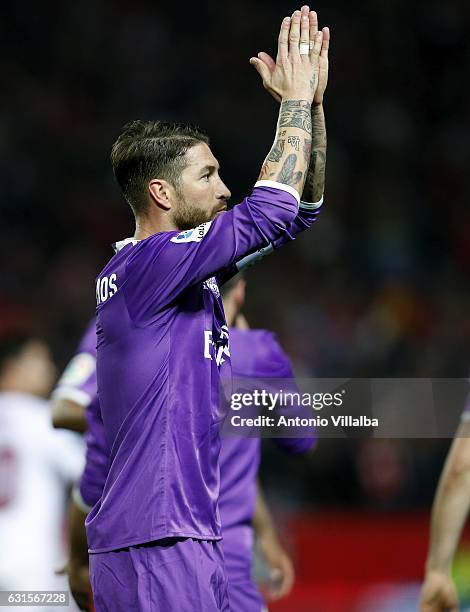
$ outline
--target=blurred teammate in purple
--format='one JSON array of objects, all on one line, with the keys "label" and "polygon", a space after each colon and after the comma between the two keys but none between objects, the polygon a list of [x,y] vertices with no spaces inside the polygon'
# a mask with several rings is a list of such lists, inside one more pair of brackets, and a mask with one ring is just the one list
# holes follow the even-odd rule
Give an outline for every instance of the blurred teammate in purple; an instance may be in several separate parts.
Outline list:
[{"label": "blurred teammate in purple", "polygon": [[[218,175],[219,166],[203,133],[187,126],[138,121],[128,124],[112,148],[114,173],[137,220],[134,238],[117,243],[117,253],[97,278],[97,375],[99,400],[110,457],[103,494],[86,519],[90,559],[90,573],[96,610],[228,610],[227,586],[222,553],[218,542],[221,537],[218,507],[219,481],[219,385],[221,377],[230,378],[228,331],[217,283],[237,261],[288,236],[299,215],[302,226],[308,225],[313,205],[298,209],[301,192],[315,193],[319,184],[310,180],[324,169],[326,143],[322,110],[311,110],[319,79],[319,63],[323,34],[313,29],[307,6],[282,22],[277,62],[264,83],[282,101],[275,140],[251,195],[229,212],[224,212],[230,193]],[[312,119],[321,125],[312,132]]]},{"label": "blurred teammate in purple", "polygon": [[[261,492],[257,486],[257,476],[261,452],[261,439],[257,437],[223,437],[220,456],[221,484],[219,501],[222,525],[223,545],[229,586],[230,604],[232,612],[261,612],[264,608],[264,601],[252,578],[252,557],[255,536],[272,575],[277,577],[277,584],[271,587],[269,594],[274,600],[288,593],[293,583],[294,575],[292,564],[280,545]],[[284,379],[286,383],[283,387],[297,390],[290,361],[282,349],[273,333],[259,329],[242,329],[230,327],[230,345],[233,377],[237,380]],[[232,325],[236,322],[244,302],[245,282],[241,279],[229,282],[223,290],[224,306],[228,322]],[[315,441],[313,437],[273,439],[290,453],[304,453],[311,449]]]}]

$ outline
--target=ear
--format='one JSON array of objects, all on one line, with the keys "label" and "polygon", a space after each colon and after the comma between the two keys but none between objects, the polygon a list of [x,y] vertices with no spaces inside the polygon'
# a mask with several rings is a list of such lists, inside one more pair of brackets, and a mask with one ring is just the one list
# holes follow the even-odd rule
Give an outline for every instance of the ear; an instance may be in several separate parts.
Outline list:
[{"label": "ear", "polygon": [[163,209],[167,211],[171,209],[171,188],[167,181],[160,179],[152,179],[148,185],[148,189],[150,196],[152,200],[158,207]]}]

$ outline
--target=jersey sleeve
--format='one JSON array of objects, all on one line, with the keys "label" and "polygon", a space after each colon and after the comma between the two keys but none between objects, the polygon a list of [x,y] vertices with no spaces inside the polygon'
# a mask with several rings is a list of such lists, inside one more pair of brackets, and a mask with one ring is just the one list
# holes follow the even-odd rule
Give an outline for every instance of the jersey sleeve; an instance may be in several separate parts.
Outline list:
[{"label": "jersey sleeve", "polygon": [[126,299],[131,316],[138,311],[146,310],[157,311],[167,305],[189,286],[215,275],[247,254],[272,242],[283,235],[298,213],[298,194],[291,186],[267,181],[260,181],[255,185],[252,194],[231,210],[220,215],[212,221],[187,231],[158,233],[136,245],[127,262],[125,292]]},{"label": "jersey sleeve", "polygon": [[278,237],[267,245],[259,249],[255,249],[220,272],[218,276],[219,285],[222,285],[229,280],[239,272],[248,267],[255,264],[271,253],[276,249],[280,248],[286,244],[296,239],[299,234],[309,229],[319,216],[323,202],[323,197],[317,204],[311,204],[300,202],[299,210],[297,215],[294,219]]},{"label": "jersey sleeve", "polygon": [[303,232],[309,229],[317,219],[322,208],[323,198],[316,204],[310,204],[302,202],[300,204],[298,214],[289,226],[284,234],[278,238],[273,243],[273,247],[276,249],[291,241],[295,240],[295,238]]}]

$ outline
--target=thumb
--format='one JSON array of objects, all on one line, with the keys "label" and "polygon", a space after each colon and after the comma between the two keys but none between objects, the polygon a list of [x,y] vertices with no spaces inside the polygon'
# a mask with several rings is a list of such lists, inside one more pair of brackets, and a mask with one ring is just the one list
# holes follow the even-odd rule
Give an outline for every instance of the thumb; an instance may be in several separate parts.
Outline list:
[{"label": "thumb", "polygon": [[270,82],[270,72],[268,67],[263,61],[258,58],[252,57],[250,60],[250,64],[255,67],[255,68],[261,77],[264,82]]}]

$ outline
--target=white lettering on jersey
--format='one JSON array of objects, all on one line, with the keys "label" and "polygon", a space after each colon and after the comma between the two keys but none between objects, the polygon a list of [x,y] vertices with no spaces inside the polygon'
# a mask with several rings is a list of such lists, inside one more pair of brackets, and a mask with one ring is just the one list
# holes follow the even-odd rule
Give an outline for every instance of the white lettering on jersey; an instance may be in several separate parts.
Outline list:
[{"label": "white lettering on jersey", "polygon": [[170,239],[171,242],[178,243],[199,242],[202,240],[209,230],[212,222],[207,222],[200,225],[193,229],[188,230],[181,232],[175,236]]},{"label": "white lettering on jersey", "polygon": [[222,326],[219,338],[218,340],[214,342],[211,331],[204,330],[204,358],[212,360],[212,355],[214,352],[217,366],[219,366],[224,362],[226,357],[230,358],[229,339],[229,331],[227,326]]},{"label": "white lettering on jersey", "polygon": [[117,275],[114,273],[107,277],[98,278],[96,284],[96,294],[97,304],[100,304],[105,301],[109,298],[113,296],[117,291],[117,287],[116,283],[117,279]]},{"label": "white lettering on jersey", "polygon": [[213,346],[212,337],[212,332],[207,330],[204,330],[204,358],[208,359],[212,359],[211,350],[211,346]]}]

